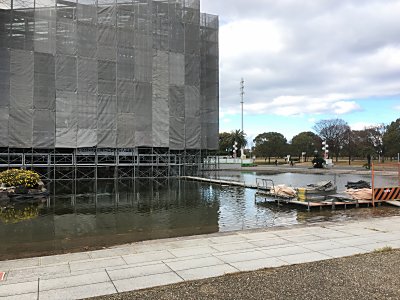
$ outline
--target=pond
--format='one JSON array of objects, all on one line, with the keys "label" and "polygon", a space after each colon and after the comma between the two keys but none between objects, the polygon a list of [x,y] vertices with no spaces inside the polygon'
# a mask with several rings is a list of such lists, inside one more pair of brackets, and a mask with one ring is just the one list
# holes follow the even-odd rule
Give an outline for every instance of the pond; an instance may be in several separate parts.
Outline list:
[{"label": "pond", "polygon": [[[174,179],[167,180],[138,180],[74,181],[58,182],[48,186],[51,195],[47,201],[34,202],[22,204],[3,204],[0,213],[0,259],[5,259],[85,250],[144,240],[259,228],[326,221],[340,221],[348,219],[376,216],[399,215],[400,209],[385,206],[374,209],[365,208],[333,211],[329,210],[307,212],[306,210],[290,207],[278,207],[272,204],[262,205],[254,203],[254,190],[237,187],[222,186]],[[258,173],[223,173],[220,177],[251,182],[257,177],[272,178],[277,184],[281,183],[296,186],[323,180],[336,180],[339,190],[348,181],[355,181],[368,178],[355,175],[336,175],[336,179],[329,175],[306,175],[289,173],[273,175]]]}]

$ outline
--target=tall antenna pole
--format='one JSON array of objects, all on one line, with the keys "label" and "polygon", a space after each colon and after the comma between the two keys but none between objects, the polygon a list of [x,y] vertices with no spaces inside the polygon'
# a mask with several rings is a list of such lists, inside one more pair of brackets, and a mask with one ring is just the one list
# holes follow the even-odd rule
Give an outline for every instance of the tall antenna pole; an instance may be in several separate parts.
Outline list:
[{"label": "tall antenna pole", "polygon": [[243,123],[243,115],[244,99],[244,79],[242,78],[240,83],[240,87],[241,103],[241,129],[242,133],[244,132]]},{"label": "tall antenna pole", "polygon": [[[244,101],[244,80],[245,79],[241,78],[240,86],[241,104],[241,129],[243,135],[244,133],[244,121],[243,117]],[[241,150],[241,159],[243,159],[244,153],[244,145],[242,145]]]}]

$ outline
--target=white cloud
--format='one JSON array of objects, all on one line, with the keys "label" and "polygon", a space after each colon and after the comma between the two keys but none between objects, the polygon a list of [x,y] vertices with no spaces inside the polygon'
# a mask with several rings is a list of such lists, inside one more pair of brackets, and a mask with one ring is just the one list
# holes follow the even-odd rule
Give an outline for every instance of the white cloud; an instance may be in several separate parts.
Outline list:
[{"label": "white cloud", "polygon": [[308,121],[309,123],[314,124],[316,123],[317,119],[315,118],[309,118]]},{"label": "white cloud", "polygon": [[[284,44],[282,40],[283,35],[278,25],[271,21],[259,19],[257,20],[244,20],[234,21],[220,27],[220,52],[224,54],[221,61],[226,62],[237,59],[241,59],[245,56],[254,55],[263,55],[267,52],[272,54],[281,52]],[[257,74],[263,71],[255,66],[249,70]]]},{"label": "white cloud", "polygon": [[330,96],[323,98],[316,98],[305,96],[299,96],[295,97],[291,96],[281,96],[270,101],[245,104],[245,110],[246,114],[273,114],[283,116],[292,116],[310,114],[327,114],[342,115],[362,110],[361,109],[360,105],[353,101],[348,101],[340,100],[343,98],[333,98]]},{"label": "white cloud", "polygon": [[332,107],[335,114],[340,115],[341,115],[356,111],[361,110],[361,108],[358,104],[353,101],[347,101],[349,102],[342,101],[338,101],[340,102],[333,103]]},{"label": "white cloud", "polygon": [[367,128],[376,127],[374,126],[378,126],[381,124],[366,122],[356,122],[354,123],[349,124],[349,125],[352,130],[363,130]]},{"label": "white cloud", "polygon": [[334,114],[339,116],[361,110],[363,106],[363,98],[389,96],[398,94],[400,85],[400,25],[397,18],[400,14],[400,0],[342,0],[325,0],[321,1],[309,0],[300,1],[296,0],[250,0],[246,1],[230,0],[228,6],[225,1],[202,0],[202,10],[220,15],[220,80],[221,112],[239,112],[239,83],[242,76],[245,80],[245,113],[250,114],[268,113],[287,116],[307,114]]}]

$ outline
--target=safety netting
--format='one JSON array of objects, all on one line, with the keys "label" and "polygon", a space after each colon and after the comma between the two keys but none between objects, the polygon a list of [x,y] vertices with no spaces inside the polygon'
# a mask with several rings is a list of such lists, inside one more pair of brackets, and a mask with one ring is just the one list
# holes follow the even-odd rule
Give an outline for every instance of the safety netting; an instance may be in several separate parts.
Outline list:
[{"label": "safety netting", "polygon": [[191,149],[218,149],[219,89],[218,16],[200,13],[200,0],[133,0],[129,1],[93,0],[68,1],[64,0],[0,0],[0,147],[21,148],[72,148],[95,147],[107,148],[160,147],[176,150]]}]

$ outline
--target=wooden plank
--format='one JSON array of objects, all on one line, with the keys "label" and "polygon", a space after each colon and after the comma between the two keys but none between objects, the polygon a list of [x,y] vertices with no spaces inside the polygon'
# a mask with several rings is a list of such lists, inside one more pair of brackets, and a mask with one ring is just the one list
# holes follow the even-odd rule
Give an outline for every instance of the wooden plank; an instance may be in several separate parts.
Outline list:
[{"label": "wooden plank", "polygon": [[385,203],[386,203],[393,206],[400,207],[400,201],[385,201]]}]

